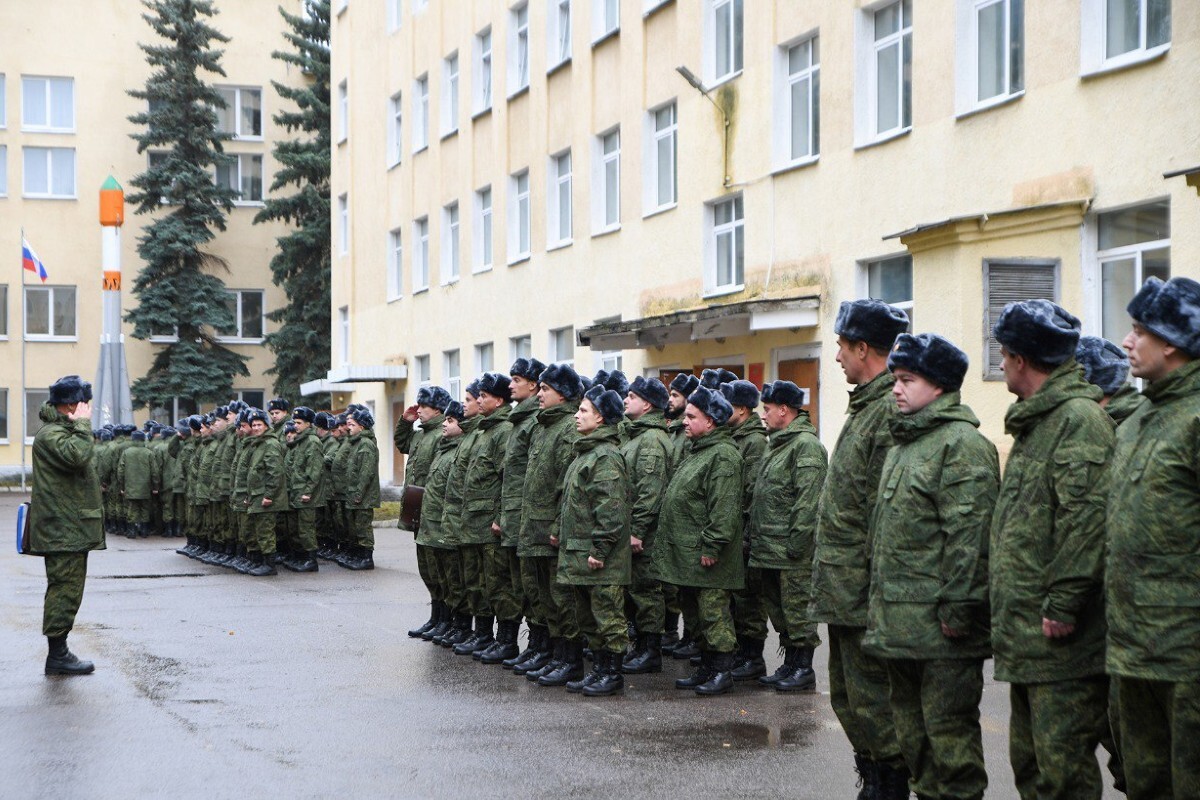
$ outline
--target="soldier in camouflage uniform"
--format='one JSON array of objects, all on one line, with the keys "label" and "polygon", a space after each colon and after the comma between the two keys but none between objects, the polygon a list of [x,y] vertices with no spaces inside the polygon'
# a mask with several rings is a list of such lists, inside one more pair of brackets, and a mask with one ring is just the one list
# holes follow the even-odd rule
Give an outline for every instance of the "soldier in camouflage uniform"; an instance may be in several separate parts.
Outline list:
[{"label": "soldier in camouflage uniform", "polygon": [[[456,618],[451,630],[440,643],[447,646],[456,647],[475,637],[474,618],[483,616],[484,604],[487,600],[483,575],[483,552],[481,543],[470,543],[464,537],[464,521],[466,477],[469,466],[469,458],[482,419],[478,402],[478,381],[473,381],[464,389],[463,402],[464,419],[459,422],[462,434],[448,480],[442,516],[445,535],[454,542],[458,552],[462,585],[465,598],[463,609],[467,619]],[[458,631],[466,631],[466,636],[459,638]]]},{"label": "soldier in camouflage uniform", "polygon": [[[699,648],[694,639],[695,620],[684,617],[682,639],[679,633],[679,622],[684,613],[679,601],[678,588],[662,581],[664,601],[666,612],[662,650],[678,659],[689,659],[699,654]],[[678,465],[686,455],[690,443],[684,433],[683,416],[688,397],[699,385],[699,379],[691,373],[679,373],[672,380],[668,388],[669,394],[668,406],[664,414],[668,423],[667,430],[672,445],[671,464]]]},{"label": "soldier in camouflage uniform", "polygon": [[94,461],[101,487],[104,512],[104,520],[103,527],[106,534],[116,534],[116,500],[120,499],[116,483],[113,442],[113,433],[111,428],[100,429],[98,436],[99,440],[94,449]]},{"label": "soldier in camouflage uniform", "polygon": [[178,478],[174,488],[177,525],[176,533],[185,535],[186,545],[176,550],[177,554],[190,556],[196,547],[190,514],[190,489],[192,462],[199,441],[191,426],[191,416],[180,419],[176,423],[178,434],[176,440],[171,443],[178,465]]},{"label": "soldier in camouflage uniform", "polygon": [[334,481],[332,470],[333,458],[339,446],[340,439],[333,434],[337,424],[336,417],[328,412],[323,411],[318,413],[315,423],[322,447],[326,472],[326,503],[318,512],[318,559],[331,560],[336,550],[337,544],[336,533]]},{"label": "soldier in camouflage uniform", "polygon": [[759,601],[762,617],[752,622],[765,633],[768,616],[777,631],[785,654],[783,662],[773,675],[760,677],[758,682],[784,692],[814,689],[816,678],[812,665],[814,650],[820,643],[817,626],[808,616],[818,503],[827,468],[827,455],[804,409],[804,392],[792,382],[782,380],[764,385],[762,395],[766,428],[770,431],[768,450],[762,460],[753,486],[746,536],[751,540],[748,569],[756,572],[760,590]]},{"label": "soldier in camouflage uniform", "polygon": [[1145,403],[1119,428],[1111,470],[1112,486],[1107,505],[1107,669],[1115,685],[1120,748],[1131,800],[1200,798],[1200,555],[1197,545],[1200,516],[1200,282],[1178,276],[1165,283],[1151,277],[1127,306],[1135,325],[1123,342],[1134,376],[1146,380]]},{"label": "soldier in camouflage uniform", "polygon": [[1107,340],[1092,336],[1082,336],[1076,352],[1076,360],[1083,370],[1085,380],[1101,389],[1103,396],[1099,402],[1118,427],[1146,401],[1133,385],[1128,383],[1129,359],[1123,349]]},{"label": "soldier in camouflage uniform", "polygon": [[256,543],[251,539],[252,534],[248,502],[250,446],[252,435],[250,419],[253,410],[244,404],[235,419],[235,440],[234,461],[231,473],[230,496],[230,511],[231,523],[237,537],[237,548],[235,558],[228,563],[230,567],[243,574],[248,574],[255,565],[251,557],[256,548]]},{"label": "soldier in camouflage uniform", "polygon": [[210,548],[211,522],[209,513],[210,465],[214,450],[213,445],[211,421],[207,415],[194,415],[190,424],[198,439],[189,480],[189,502],[192,525],[196,540],[196,545],[189,557],[203,561],[211,557],[209,553]]},{"label": "soldier in camouflage uniform", "polygon": [[176,509],[174,487],[178,478],[178,462],[171,448],[171,443],[175,440],[177,431],[172,427],[166,426],[159,429],[161,444],[159,451],[159,459],[162,482],[159,498],[161,509],[162,530],[160,534],[164,537],[171,537],[176,535]]},{"label": "soldier in camouflage uniform", "polygon": [[327,486],[324,450],[315,430],[316,411],[301,405],[293,410],[292,416],[296,434],[289,446],[291,461],[288,473],[290,513],[293,517],[294,531],[289,528],[289,534],[293,536],[291,558],[284,558],[283,567],[298,572],[316,572],[319,568],[316,556],[317,546],[317,524],[318,510],[326,504]]},{"label": "soldier in camouflage uniform", "polygon": [[848,417],[831,455],[826,481],[821,494],[813,573],[812,620],[828,623],[830,702],[854,750],[855,765],[864,786],[860,797],[906,797],[908,776],[892,724],[887,671],[882,661],[863,652],[860,644],[866,629],[870,566],[869,518],[875,504],[881,471],[891,440],[889,425],[896,408],[891,393],[894,380],[887,370],[887,358],[896,337],[908,327],[908,317],[900,310],[875,300],[843,301],[833,328],[838,335],[836,359],[854,388],[850,395]]},{"label": "soldier in camouflage uniform", "polygon": [[[431,638],[436,643],[445,647],[453,647],[467,640],[473,633],[473,622],[460,545],[463,498],[463,479],[465,467],[460,458],[468,429],[473,431],[477,422],[472,422],[465,404],[453,400],[446,406],[443,435],[454,439],[455,443],[448,457],[451,462],[445,466],[446,473],[440,508],[440,523],[437,530],[439,545],[453,549],[453,553],[439,553],[438,563],[439,579],[444,586],[450,614],[449,626],[439,635]],[[471,402],[471,414],[477,417],[477,406]]]},{"label": "soldier in camouflage uniform", "polygon": [[330,436],[336,443],[328,462],[331,470],[332,510],[334,545],[328,558],[338,564],[349,553],[351,546],[346,505],[347,479],[347,460],[350,453],[348,442],[347,414],[343,413],[336,416]]},{"label": "soldier in camouflage uniform", "polygon": [[283,442],[271,433],[267,413],[256,409],[246,416],[251,426],[251,436],[247,441],[244,465],[246,478],[244,503],[249,515],[249,540],[253,549],[251,558],[252,564],[246,574],[258,577],[277,575],[273,556],[276,552],[276,508],[287,493],[287,483],[284,468],[285,455]]},{"label": "soldier in camouflage uniform", "polygon": [[146,434],[141,431],[134,431],[131,435],[132,445],[121,453],[117,471],[117,483],[121,497],[127,509],[128,521],[125,535],[129,538],[146,538],[149,534],[150,506],[160,489],[161,477],[155,455],[147,446]]},{"label": "soldier in camouflage uniform", "polygon": [[1027,800],[1050,797],[1101,797],[1103,786],[1094,751],[1102,741],[1113,751],[1107,718],[1108,681],[1104,674],[1105,625],[1102,587],[1108,466],[1113,444],[1113,423],[1099,406],[1100,390],[1085,381],[1075,358],[1080,326],[1078,319],[1048,300],[1009,303],[995,324],[994,335],[1000,344],[1006,385],[1018,399],[1006,412],[1005,429],[1014,437],[991,527],[990,586],[995,678],[1011,683],[1010,758],[1019,794]]},{"label": "soldier in camouflage uniform", "polygon": [[941,336],[901,334],[889,358],[899,413],[889,421],[894,445],[887,454],[871,524],[872,558],[867,630],[863,650],[886,661],[895,728],[917,798],[957,798],[981,800],[987,785],[978,712],[983,690],[983,661],[990,655],[988,601],[988,529],[1000,483],[997,448],[977,430],[980,421],[960,399],[959,389],[968,366],[967,355]]},{"label": "soldier in camouflage uniform", "polygon": [[422,502],[422,512],[416,540],[418,548],[426,548],[433,582],[438,592],[436,603],[436,624],[420,635],[420,639],[436,641],[450,630],[453,613],[464,614],[465,593],[461,583],[461,570],[456,543],[447,538],[442,522],[448,482],[462,433],[458,424],[464,413],[461,404],[451,400],[441,411],[442,429],[437,435],[434,457],[426,477]]},{"label": "soldier in camouflage uniform", "polygon": [[381,504],[378,456],[378,448],[373,432],[374,418],[368,408],[359,406],[349,413],[346,426],[348,431],[346,447],[348,452],[345,464],[347,472],[345,487],[345,504],[348,533],[351,547],[337,563],[344,568],[360,571],[374,569],[373,555],[374,537],[372,525],[375,510]]},{"label": "soldier in camouflage uniform", "polygon": [[108,456],[111,460],[110,465],[110,490],[111,514],[114,532],[118,534],[127,534],[126,528],[128,524],[126,504],[120,494],[116,479],[116,473],[122,452],[131,446],[132,441],[130,437],[135,428],[131,425],[118,425],[113,428],[114,439]]}]

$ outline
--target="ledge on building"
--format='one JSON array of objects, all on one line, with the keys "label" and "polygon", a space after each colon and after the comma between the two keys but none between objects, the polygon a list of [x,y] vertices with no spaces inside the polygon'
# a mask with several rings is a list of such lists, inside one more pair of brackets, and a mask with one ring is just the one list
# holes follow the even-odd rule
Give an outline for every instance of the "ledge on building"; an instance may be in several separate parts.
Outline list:
[{"label": "ledge on building", "polygon": [[787,329],[792,330],[815,327],[819,324],[820,298],[816,294],[789,298],[751,300],[710,306],[640,319],[599,324],[576,331],[578,344],[597,350],[643,349],[706,340],[749,335],[758,331]]},{"label": "ledge on building", "polygon": [[1079,225],[1091,204],[1091,198],[1079,198],[1030,206],[1013,208],[990,212],[979,212],[957,216],[935,222],[919,224],[911,228],[884,236],[882,240],[898,239],[912,252],[973,241],[979,241]]},{"label": "ledge on building", "polygon": [[[361,382],[377,382],[406,380],[408,376],[408,370],[406,365],[347,365],[327,371],[326,380],[331,383],[342,384]],[[347,387],[342,387],[337,391],[347,391]]]},{"label": "ledge on building", "polygon": [[1200,165],[1187,168],[1163,173],[1164,179],[1169,179],[1177,177],[1184,177],[1187,184],[1195,189],[1200,195]]},{"label": "ledge on building", "polygon": [[325,393],[332,393],[336,392],[341,393],[352,392],[356,390],[357,385],[353,383],[336,383],[323,379],[318,379],[311,381],[301,383],[299,387],[301,396],[310,396]]}]

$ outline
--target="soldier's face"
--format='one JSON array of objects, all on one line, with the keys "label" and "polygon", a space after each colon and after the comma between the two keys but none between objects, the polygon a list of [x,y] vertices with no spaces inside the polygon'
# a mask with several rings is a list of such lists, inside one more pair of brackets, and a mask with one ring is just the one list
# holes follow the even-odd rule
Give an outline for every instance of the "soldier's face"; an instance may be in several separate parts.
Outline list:
[{"label": "soldier's face", "polygon": [[919,374],[903,369],[897,369],[893,371],[895,378],[892,392],[901,414],[911,414],[921,410],[943,394],[943,390]]},{"label": "soldier's face", "polygon": [[672,388],[669,392],[669,408],[672,413],[678,413],[687,403],[686,397],[676,390]]},{"label": "soldier's face", "polygon": [[443,422],[442,427],[443,435],[448,438],[454,438],[462,435],[462,430],[457,419],[452,417],[446,417]]},{"label": "soldier's face", "polygon": [[502,398],[484,392],[478,399],[479,408],[481,413],[485,415],[489,415],[495,412],[504,402]]},{"label": "soldier's face", "polygon": [[252,431],[252,426],[248,423],[243,423],[238,426],[237,432],[244,437],[250,435]]},{"label": "soldier's face", "polygon": [[1160,338],[1134,322],[1133,328],[1122,342],[1122,346],[1126,351],[1129,357],[1131,372],[1133,376],[1151,381],[1161,378],[1169,371],[1167,363],[1168,350],[1176,350]]},{"label": "soldier's face", "polygon": [[226,425],[226,420],[222,417],[216,417],[213,421],[212,428],[214,432],[219,432],[225,429]]},{"label": "soldier's face", "polygon": [[512,393],[513,399],[519,402],[533,397],[538,391],[537,383],[521,376],[512,376],[510,386]]},{"label": "soldier's face", "polygon": [[770,431],[780,431],[786,428],[794,417],[792,414],[793,410],[787,405],[772,403],[763,403],[763,417],[764,423]]},{"label": "soldier's face", "polygon": [[463,406],[467,419],[480,414],[480,409],[478,398],[467,392],[464,396]]},{"label": "soldier's face", "polygon": [[351,419],[346,422],[347,431],[349,435],[354,435],[359,433],[364,429],[355,420]]},{"label": "soldier's face", "polygon": [[698,439],[712,432],[716,427],[713,419],[701,412],[696,406],[688,404],[684,411],[684,428],[685,436],[689,439]]},{"label": "soldier's face", "polygon": [[590,400],[584,399],[581,403],[574,417],[576,429],[581,435],[587,435],[596,430],[603,423],[603,418],[593,405]]},{"label": "soldier's face", "polygon": [[852,342],[839,335],[837,342],[837,350],[835,358],[842,368],[848,383],[855,385],[862,383],[867,346],[861,342]]},{"label": "soldier's face", "polygon": [[266,432],[267,428],[267,424],[260,419],[256,419],[251,424],[251,434],[254,436],[260,436]]},{"label": "soldier's face", "polygon": [[637,419],[649,411],[651,406],[648,402],[638,395],[629,391],[624,401],[624,407],[627,415],[632,419]]},{"label": "soldier's face", "polygon": [[297,419],[293,421],[297,432],[303,432],[311,427],[311,423],[301,419]]},{"label": "soldier's face", "polygon": [[428,406],[418,405],[417,410],[417,415],[420,422],[427,422],[439,413],[436,409]]},{"label": "soldier's face", "polygon": [[539,406],[542,409],[547,409],[562,404],[566,399],[556,390],[545,384],[539,384],[538,392]]},{"label": "soldier's face", "polygon": [[288,412],[279,409],[269,410],[268,414],[273,424],[274,423],[278,423],[288,416]]}]

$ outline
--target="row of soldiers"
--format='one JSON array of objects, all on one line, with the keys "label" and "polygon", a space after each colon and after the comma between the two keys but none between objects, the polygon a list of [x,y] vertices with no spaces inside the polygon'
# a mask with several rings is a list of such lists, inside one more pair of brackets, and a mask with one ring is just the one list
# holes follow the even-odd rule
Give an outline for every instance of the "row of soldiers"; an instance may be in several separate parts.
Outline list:
[{"label": "row of soldiers", "polygon": [[[803,408],[804,393],[784,380],[758,388],[725,372],[677,376],[670,384],[603,374],[586,383],[569,367],[518,358],[507,376],[488,372],[469,387],[461,405],[439,388],[424,388],[395,431],[395,445],[410,456],[405,481],[425,490],[416,535],[419,570],[432,598],[432,618],[411,633],[549,685],[599,697],[622,689],[622,673],[658,671],[672,596],[702,651],[695,674],[675,682],[700,694],[722,694],[742,675],[783,689],[812,689],[816,623],[828,624],[830,700],[852,746],[864,798],[980,798],[987,787],[979,720],[985,658],[994,658],[996,679],[1010,683],[1009,755],[1021,798],[1100,797],[1104,788],[1095,752],[1105,746],[1116,786],[1135,798],[1200,797],[1200,468],[1200,282],[1149,279],[1128,306],[1134,328],[1121,345],[1080,335],[1080,320],[1047,299],[1009,304],[994,326],[1013,403],[1004,419],[1014,443],[1002,478],[998,454],[960,393],[969,358],[938,334],[908,335],[905,312],[871,299],[842,304],[835,326],[838,362],[852,386],[848,419],[828,460]],[[774,676],[758,667],[769,620],[787,650]],[[517,632],[524,617],[530,646],[517,653]],[[590,646],[594,668],[584,672],[584,642]],[[1128,381],[1129,372],[1147,383],[1141,394]]]},{"label": "row of soldiers", "polygon": [[147,422],[143,430],[124,424],[95,430],[97,470],[104,498],[105,532],[135,538],[157,532],[164,536],[187,536],[187,544],[176,552],[201,561],[255,576],[276,575],[278,565],[297,572],[317,572],[321,558],[353,570],[374,569],[373,509],[380,505],[378,451],[373,432],[374,419],[368,407],[355,405],[337,416],[302,406],[292,409],[287,400],[275,398],[265,411],[236,400],[209,413],[180,419],[174,427]]}]

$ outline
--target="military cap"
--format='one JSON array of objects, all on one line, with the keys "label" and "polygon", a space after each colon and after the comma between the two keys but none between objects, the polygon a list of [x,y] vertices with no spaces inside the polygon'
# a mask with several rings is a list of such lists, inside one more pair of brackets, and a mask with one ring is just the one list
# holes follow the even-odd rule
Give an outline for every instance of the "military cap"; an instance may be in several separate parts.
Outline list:
[{"label": "military cap", "polygon": [[498,398],[507,403],[511,401],[511,397],[510,378],[506,375],[499,373],[491,372],[493,373],[486,373],[480,377],[478,383],[480,391]]},{"label": "military cap", "polygon": [[469,394],[477,399],[481,393],[480,383],[480,379],[476,379],[466,386],[465,393]]},{"label": "military cap", "polygon": [[176,435],[177,431],[174,427],[164,426],[159,429],[159,433],[164,439],[168,439]]},{"label": "military cap", "polygon": [[726,424],[733,413],[732,406],[724,396],[718,391],[701,386],[694,391],[688,398],[688,404],[695,406],[699,411],[712,419],[715,424],[719,426]]},{"label": "military cap", "polygon": [[751,382],[741,379],[720,384],[719,390],[732,406],[741,406],[753,409],[759,404],[760,392]]},{"label": "military cap", "polygon": [[686,398],[699,387],[699,379],[691,373],[681,372],[674,377],[670,384],[669,389],[677,392]]},{"label": "military cap", "polygon": [[290,420],[284,424],[284,433],[296,433],[297,429],[294,420]]},{"label": "military cap", "polygon": [[636,376],[629,386],[628,392],[636,395],[644,400],[652,406],[661,410],[667,408],[669,404],[669,393],[665,386],[656,378],[646,378],[642,376]]},{"label": "military cap", "polygon": [[139,442],[144,442],[147,438],[146,433],[140,430],[132,432],[131,437],[132,441]]},{"label": "military cap", "polygon": [[954,392],[960,389],[969,364],[967,355],[947,339],[936,334],[928,333],[913,335],[905,333],[898,336],[888,359],[889,370],[904,369],[922,376],[930,382],[948,392]]},{"label": "military cap", "polygon": [[325,411],[315,413],[313,423],[318,429],[329,430],[334,427],[334,417]]},{"label": "military cap", "polygon": [[102,428],[99,432],[99,439],[102,441],[111,441],[113,438],[113,434],[111,430]]},{"label": "military cap", "polygon": [[373,416],[368,408],[361,407],[352,411],[348,417],[352,419],[363,428],[373,428],[375,421]]},{"label": "military cap", "polygon": [[1127,307],[1129,315],[1144,328],[1171,345],[1181,349],[1193,358],[1200,357],[1200,283],[1189,278],[1175,276],[1165,283],[1156,277],[1149,277]]},{"label": "military cap", "polygon": [[614,370],[608,374],[604,381],[594,380],[593,385],[603,385],[605,389],[614,391],[623,398],[629,390],[629,381],[625,374],[620,370]]},{"label": "military cap", "polygon": [[704,369],[699,380],[699,385],[705,388],[716,390],[721,384],[732,382],[738,380],[738,376],[730,370],[721,368],[719,369]]},{"label": "military cap", "polygon": [[852,301],[843,301],[839,308],[834,327],[834,333],[850,341],[862,341],[873,347],[890,350],[897,336],[906,331],[910,320],[904,311],[896,307],[875,299],[860,299]]},{"label": "military cap", "polygon": [[515,377],[521,377],[536,383],[539,379],[542,372],[546,369],[546,365],[541,362],[538,359],[532,358],[517,358],[513,363],[509,372],[510,376]]},{"label": "military cap", "polygon": [[316,413],[313,409],[303,406],[299,406],[294,409],[292,413],[292,419],[301,420],[311,424],[315,421]]},{"label": "military cap", "polygon": [[792,382],[784,380],[779,380],[764,384],[761,394],[761,402],[779,405],[785,405],[800,411],[805,404],[805,391]]},{"label": "military cap", "polygon": [[445,416],[461,422],[465,419],[465,407],[458,401],[452,399],[443,412]]},{"label": "military cap", "polygon": [[1048,365],[1057,366],[1074,357],[1080,336],[1081,321],[1060,306],[1044,298],[1010,303],[1005,307],[994,326],[993,335],[1009,352]]},{"label": "military cap", "polygon": [[252,424],[256,421],[260,421],[269,426],[271,424],[270,419],[266,411],[257,408],[253,408],[248,410],[246,417],[246,422]]},{"label": "military cap", "polygon": [[277,410],[284,411],[291,411],[291,405],[285,398],[277,397],[269,401],[267,411],[273,411]]},{"label": "military cap", "polygon": [[539,377],[539,382],[558,392],[565,399],[569,400],[579,398],[584,390],[577,372],[569,365],[563,364],[552,364],[546,368]]},{"label": "military cap", "polygon": [[187,418],[188,427],[193,431],[200,432],[203,426],[203,419],[198,415],[192,415]]},{"label": "military cap", "polygon": [[1128,356],[1122,348],[1103,338],[1092,336],[1081,336],[1075,358],[1083,370],[1085,380],[1101,389],[1105,397],[1115,394],[1126,382],[1130,367]]},{"label": "military cap", "polygon": [[348,413],[342,413],[337,415],[334,419],[334,428],[343,426],[346,424],[348,417]]},{"label": "military cap", "polygon": [[92,398],[92,387],[90,383],[81,379],[79,375],[69,375],[59,379],[49,387],[48,404],[53,405],[69,405],[82,402],[89,402]]},{"label": "military cap", "polygon": [[624,406],[621,396],[613,390],[605,389],[603,385],[597,384],[586,392],[585,397],[602,417],[604,424],[615,425],[624,417]]}]

